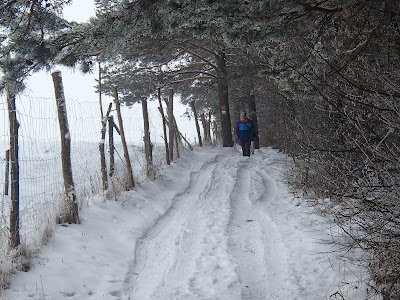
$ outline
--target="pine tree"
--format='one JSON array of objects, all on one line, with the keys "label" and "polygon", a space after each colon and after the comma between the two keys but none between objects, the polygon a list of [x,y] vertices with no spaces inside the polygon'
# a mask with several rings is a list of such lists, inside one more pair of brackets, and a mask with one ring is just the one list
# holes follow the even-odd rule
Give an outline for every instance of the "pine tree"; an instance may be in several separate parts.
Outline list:
[{"label": "pine tree", "polygon": [[71,1],[45,1],[32,0],[28,1],[7,1],[0,6],[0,28],[3,33],[0,40],[0,67],[3,74],[2,81],[2,87],[8,86],[17,93],[23,88],[23,79],[32,71],[36,71],[49,66],[55,56],[49,43],[48,38],[53,35],[60,29],[68,27],[68,23],[59,16],[61,11],[62,6]]}]

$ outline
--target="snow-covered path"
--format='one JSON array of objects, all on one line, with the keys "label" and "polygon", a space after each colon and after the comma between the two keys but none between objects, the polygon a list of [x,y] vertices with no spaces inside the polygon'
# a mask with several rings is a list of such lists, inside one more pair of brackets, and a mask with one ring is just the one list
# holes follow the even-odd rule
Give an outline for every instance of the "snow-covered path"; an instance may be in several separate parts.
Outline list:
[{"label": "snow-covered path", "polygon": [[[342,275],[330,256],[331,246],[316,243],[317,239],[329,239],[322,218],[313,214],[306,204],[293,199],[282,179],[282,174],[286,169],[284,156],[273,149],[260,149],[252,158],[242,157],[236,149],[203,148],[191,153],[185,153],[184,157],[164,170],[162,177],[125,194],[118,202],[95,202],[82,212],[83,224],[57,228],[55,238],[34,260],[35,265],[31,271],[14,276],[11,288],[5,292],[2,299],[216,299],[327,299],[336,292],[349,293],[343,287],[342,277],[347,275],[346,281],[354,279],[345,269]],[[97,236],[89,242],[87,236]]]},{"label": "snow-covered path", "polygon": [[134,299],[220,299],[224,297],[228,299],[286,299],[287,267],[284,245],[280,234],[265,208],[266,204],[275,200],[276,192],[275,182],[267,175],[267,171],[258,165],[262,160],[266,164],[264,168],[268,168],[268,159],[262,154],[249,159],[238,156],[219,155],[212,161],[206,164],[198,171],[190,174],[190,181],[184,192],[175,197],[174,204],[164,217],[141,238],[136,249],[135,261],[126,281],[127,293]]},{"label": "snow-covered path", "polygon": [[191,173],[189,183],[183,192],[177,195],[171,208],[139,241],[136,251],[134,267],[129,275],[132,279],[127,281],[127,289],[134,299],[208,299],[217,297],[220,292],[233,299],[237,293],[236,288],[232,290],[238,282],[234,267],[230,262],[228,243],[227,228],[230,218],[230,212],[229,193],[233,186],[235,169],[230,167],[228,163],[229,157],[217,155],[214,160],[206,164],[198,171]]}]

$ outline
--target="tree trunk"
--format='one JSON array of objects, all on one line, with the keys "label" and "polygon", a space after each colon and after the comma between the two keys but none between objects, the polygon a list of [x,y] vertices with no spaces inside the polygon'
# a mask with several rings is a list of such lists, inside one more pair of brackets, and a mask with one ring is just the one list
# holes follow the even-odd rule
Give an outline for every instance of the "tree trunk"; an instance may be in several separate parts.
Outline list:
[{"label": "tree trunk", "polygon": [[218,131],[217,127],[217,123],[215,119],[213,122],[213,132],[214,140],[214,144],[217,144],[218,135],[217,131]]},{"label": "tree trunk", "polygon": [[119,125],[119,130],[120,130],[122,145],[123,143],[124,156],[126,163],[127,170],[128,174],[128,180],[126,189],[128,190],[134,187],[134,182],[133,173],[132,169],[129,155],[125,137],[122,118],[120,109],[120,105],[118,97],[117,87],[113,86],[114,99],[116,106],[117,113]]},{"label": "tree trunk", "polygon": [[255,95],[251,95],[250,97],[249,108],[249,114],[251,121],[252,119],[255,125],[255,134],[254,145],[254,149],[259,149],[259,135],[258,130],[257,111],[255,97]]},{"label": "tree trunk", "polygon": [[61,138],[61,152],[63,176],[65,193],[68,200],[65,218],[63,221],[69,223],[79,223],[78,207],[75,192],[73,179],[71,157],[71,136],[69,130],[65,98],[60,70],[52,73],[55,93]]},{"label": "tree trunk", "polygon": [[217,68],[218,80],[218,94],[220,107],[221,127],[221,135],[223,147],[232,147],[233,145],[231,128],[230,113],[229,109],[228,88],[228,79],[226,65],[226,61],[225,50],[223,49],[219,51],[216,57],[217,64],[218,70]]},{"label": "tree trunk", "polygon": [[197,113],[195,105],[195,101],[191,101],[190,103],[194,116],[195,123],[198,137],[199,142],[199,146],[201,147],[203,146],[202,141],[200,130],[200,127],[198,121]]},{"label": "tree trunk", "polygon": [[175,134],[173,118],[173,89],[169,89],[168,109],[169,130],[169,155],[170,161],[173,161],[174,143],[174,134]]},{"label": "tree trunk", "polygon": [[147,101],[146,99],[142,99],[143,120],[144,122],[144,144],[145,148],[146,166],[146,174],[148,178],[153,179],[154,179],[153,165],[152,158],[152,149],[150,137],[149,127],[148,110],[147,105]]},{"label": "tree trunk", "polygon": [[203,128],[204,136],[204,142],[209,145],[211,141],[210,136],[208,125],[208,121],[207,121],[204,113],[203,113],[200,115]]},{"label": "tree trunk", "polygon": [[19,177],[18,138],[18,134],[19,124],[17,118],[16,112],[15,95],[11,93],[7,92],[7,98],[9,118],[10,134],[10,150],[11,172],[11,200],[10,227],[10,248],[16,248],[20,245],[19,222]]},{"label": "tree trunk", "polygon": [[163,107],[161,99],[161,92],[160,88],[158,88],[158,92],[159,108],[160,113],[162,118],[163,126],[163,130],[165,146],[166,156],[166,161],[167,165],[170,165],[169,153],[169,149],[167,136],[166,123]]}]

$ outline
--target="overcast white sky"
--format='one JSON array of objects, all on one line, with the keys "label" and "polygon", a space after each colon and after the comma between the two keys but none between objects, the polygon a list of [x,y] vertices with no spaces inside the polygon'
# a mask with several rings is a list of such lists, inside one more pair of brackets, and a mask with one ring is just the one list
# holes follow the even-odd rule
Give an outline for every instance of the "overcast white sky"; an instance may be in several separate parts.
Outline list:
[{"label": "overcast white sky", "polygon": [[[64,84],[66,87],[73,86],[73,90],[68,89],[66,93],[66,97],[76,99],[80,99],[82,96],[87,97],[90,93],[90,97],[96,97],[96,94],[93,95],[93,86],[97,83],[93,80],[95,79],[95,74],[90,74],[84,75],[78,70],[73,70],[59,66],[57,69],[62,71]],[[54,96],[53,84],[52,82],[50,73],[43,71],[31,76],[26,82],[28,94],[33,97],[41,97],[50,98]],[[88,20],[90,17],[95,16],[95,6],[93,0],[74,0],[72,3],[64,8],[63,14],[66,19],[70,21],[84,22]]]},{"label": "overcast white sky", "polygon": [[95,15],[95,5],[93,0],[74,0],[71,5],[66,6],[64,9],[63,13],[65,18],[70,21],[84,22],[86,21],[91,17]]}]

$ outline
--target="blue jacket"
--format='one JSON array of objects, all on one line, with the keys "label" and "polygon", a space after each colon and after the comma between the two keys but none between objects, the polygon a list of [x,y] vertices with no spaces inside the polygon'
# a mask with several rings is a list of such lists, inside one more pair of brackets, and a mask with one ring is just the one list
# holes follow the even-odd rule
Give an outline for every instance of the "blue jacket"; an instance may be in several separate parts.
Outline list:
[{"label": "blue jacket", "polygon": [[249,119],[245,122],[243,122],[239,121],[236,127],[236,134],[240,141],[242,142],[249,141],[253,141],[255,136],[255,125],[253,121]]}]

